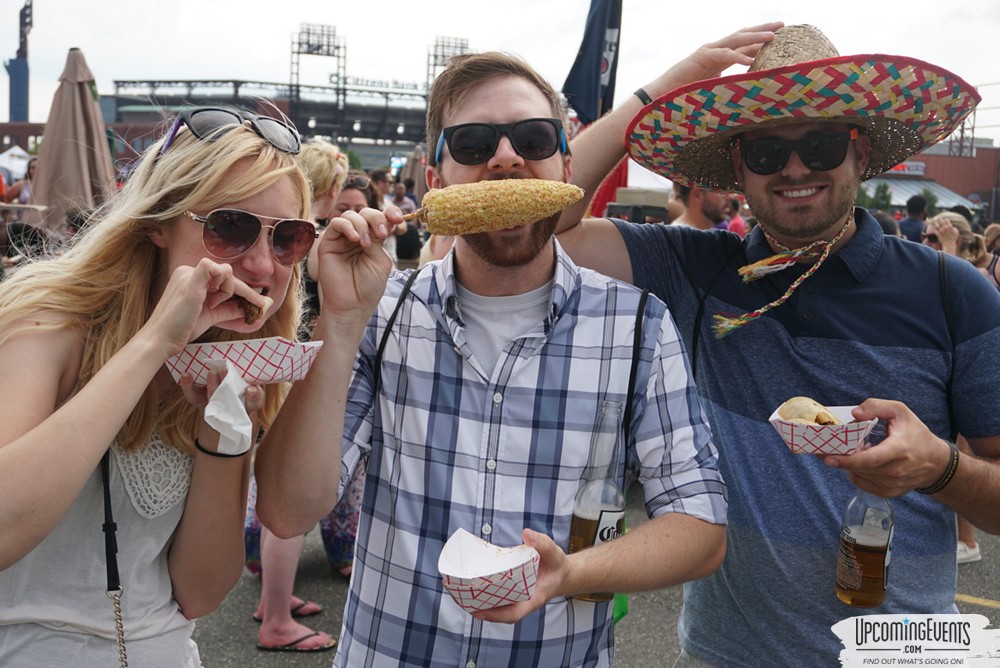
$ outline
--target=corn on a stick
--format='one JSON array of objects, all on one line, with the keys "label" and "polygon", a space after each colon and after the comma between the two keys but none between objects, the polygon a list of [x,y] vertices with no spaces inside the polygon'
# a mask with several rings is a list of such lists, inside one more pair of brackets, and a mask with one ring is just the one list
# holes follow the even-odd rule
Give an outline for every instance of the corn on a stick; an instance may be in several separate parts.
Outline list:
[{"label": "corn on a stick", "polygon": [[415,219],[424,224],[432,234],[457,235],[512,228],[539,221],[560,211],[577,201],[583,196],[583,190],[576,186],[562,182],[537,179],[504,179],[452,185],[445,188],[428,191],[422,199],[422,208],[404,217],[408,220]]}]

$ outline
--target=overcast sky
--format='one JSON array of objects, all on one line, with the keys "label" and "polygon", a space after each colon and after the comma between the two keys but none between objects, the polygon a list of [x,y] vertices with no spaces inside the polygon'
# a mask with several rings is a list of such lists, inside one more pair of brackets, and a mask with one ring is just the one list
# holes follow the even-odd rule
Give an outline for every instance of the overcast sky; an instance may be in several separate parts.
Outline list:
[{"label": "overcast sky", "polygon": [[[104,96],[114,93],[113,80],[154,79],[234,79],[282,82],[289,81],[291,39],[303,23],[331,24],[346,46],[348,76],[424,83],[428,50],[437,36],[467,38],[471,50],[500,49],[523,56],[560,89],[575,57],[583,32],[590,0],[384,0],[372,3],[329,0],[285,0],[266,2],[223,0],[98,0],[35,0],[29,44],[30,92],[29,121],[45,122],[50,101],[70,47],[81,48]],[[1000,138],[1000,0],[840,0],[833,2],[720,0],[687,4],[668,0],[624,0],[616,99],[620,100],[699,46],[743,27],[773,20],[818,25],[843,54],[884,53],[914,57],[951,70],[979,89],[983,99],[976,120],[976,137]],[[17,18],[25,0],[0,0],[0,60],[14,59],[18,45]],[[299,81],[304,84],[328,85],[333,59],[303,56]],[[9,83],[4,70],[0,87],[0,121],[9,120]]]}]

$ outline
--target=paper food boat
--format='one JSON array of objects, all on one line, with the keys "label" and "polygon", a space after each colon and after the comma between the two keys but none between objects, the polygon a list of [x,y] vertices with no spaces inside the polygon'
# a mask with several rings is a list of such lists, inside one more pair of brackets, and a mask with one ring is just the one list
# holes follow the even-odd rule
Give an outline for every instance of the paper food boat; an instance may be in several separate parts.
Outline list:
[{"label": "paper food boat", "polygon": [[470,613],[511,604],[529,599],[535,591],[539,554],[535,549],[524,545],[507,548],[495,546],[459,528],[444,545],[438,563],[444,586],[456,603]]},{"label": "paper food boat", "polygon": [[249,383],[257,385],[280,382],[292,382],[304,378],[322,345],[322,341],[299,343],[280,337],[272,337],[229,342],[192,344],[187,346],[178,354],[168,359],[166,363],[175,381],[179,380],[182,374],[189,373],[194,377],[195,385],[206,385],[209,371],[217,361],[225,360],[233,363],[240,371],[243,378]]},{"label": "paper food boat", "polygon": [[842,423],[837,425],[825,425],[809,424],[780,418],[776,409],[769,419],[772,425],[793,453],[823,455],[833,454],[842,455],[852,454],[866,447],[866,440],[876,423],[877,419],[860,422],[852,422],[853,418],[851,411],[857,406],[826,407]]}]

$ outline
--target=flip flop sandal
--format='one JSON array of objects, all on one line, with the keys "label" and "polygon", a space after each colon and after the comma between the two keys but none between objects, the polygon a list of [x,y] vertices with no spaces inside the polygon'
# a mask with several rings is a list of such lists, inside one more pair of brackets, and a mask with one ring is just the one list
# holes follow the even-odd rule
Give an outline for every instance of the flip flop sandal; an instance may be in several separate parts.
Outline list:
[{"label": "flip flop sandal", "polygon": [[[304,618],[320,614],[325,609],[321,604],[303,599],[302,602],[297,605],[291,607],[290,611],[293,618]],[[299,611],[309,605],[315,606],[317,610],[303,613]],[[254,613],[252,616],[253,620],[259,623],[263,621],[262,617]]]},{"label": "flip flop sandal", "polygon": [[306,648],[298,646],[303,642],[313,637],[321,635],[318,631],[313,631],[287,644],[275,646],[267,646],[259,643],[255,646],[261,651],[271,652],[310,653],[327,651],[334,648],[337,644],[337,639],[331,639],[329,644],[316,647]]}]

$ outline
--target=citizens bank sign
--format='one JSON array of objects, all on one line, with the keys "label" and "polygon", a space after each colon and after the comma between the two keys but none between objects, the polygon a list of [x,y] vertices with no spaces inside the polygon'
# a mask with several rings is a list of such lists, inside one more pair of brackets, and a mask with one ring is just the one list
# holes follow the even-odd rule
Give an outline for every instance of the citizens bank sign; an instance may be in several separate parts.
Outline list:
[{"label": "citizens bank sign", "polygon": [[988,629],[989,621],[984,615],[872,615],[852,617],[842,621],[832,627],[833,632],[839,637],[845,648],[840,654],[841,665],[845,667],[876,666],[946,666],[993,667],[1000,666],[1000,630]]}]

